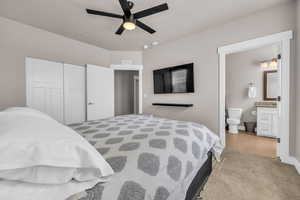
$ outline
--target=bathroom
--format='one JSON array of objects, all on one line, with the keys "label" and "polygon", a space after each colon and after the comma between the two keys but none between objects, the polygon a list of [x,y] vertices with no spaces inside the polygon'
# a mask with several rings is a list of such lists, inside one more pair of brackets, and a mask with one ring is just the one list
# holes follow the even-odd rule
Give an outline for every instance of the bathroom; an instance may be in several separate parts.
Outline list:
[{"label": "bathroom", "polygon": [[275,44],[257,49],[227,55],[226,60],[226,141],[228,146],[243,152],[247,152],[275,158],[277,154],[276,150],[278,134],[278,119],[280,108],[280,93],[281,89],[280,68],[281,57],[279,44]]}]

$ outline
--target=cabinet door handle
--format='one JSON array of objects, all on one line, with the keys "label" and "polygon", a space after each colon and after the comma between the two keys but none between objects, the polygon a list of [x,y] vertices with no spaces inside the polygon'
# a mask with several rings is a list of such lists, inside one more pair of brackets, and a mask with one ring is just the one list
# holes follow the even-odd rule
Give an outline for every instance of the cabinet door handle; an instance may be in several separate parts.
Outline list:
[{"label": "cabinet door handle", "polygon": [[278,102],[282,101],[281,100],[281,96],[278,96],[277,99]]}]

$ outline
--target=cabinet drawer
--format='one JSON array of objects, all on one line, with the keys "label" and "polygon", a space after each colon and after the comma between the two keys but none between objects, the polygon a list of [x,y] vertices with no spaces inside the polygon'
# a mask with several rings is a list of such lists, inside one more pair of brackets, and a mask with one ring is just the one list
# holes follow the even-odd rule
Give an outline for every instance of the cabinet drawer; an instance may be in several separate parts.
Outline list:
[{"label": "cabinet drawer", "polygon": [[271,131],[271,125],[268,123],[259,123],[258,125],[258,129],[264,131]]},{"label": "cabinet drawer", "polygon": [[258,136],[262,136],[271,137],[270,132],[271,131],[259,130],[258,130],[257,134]]},{"label": "cabinet drawer", "polygon": [[271,108],[260,108],[260,106],[257,110],[257,135],[261,136],[272,137],[277,137],[278,127],[277,129],[278,121],[278,114],[277,109]]},{"label": "cabinet drawer", "polygon": [[259,123],[257,127],[257,134],[260,136],[270,136],[271,134],[272,129],[271,128],[270,124],[266,123]]},{"label": "cabinet drawer", "polygon": [[271,123],[272,118],[272,114],[266,113],[260,113],[258,116],[258,121],[260,122]]}]

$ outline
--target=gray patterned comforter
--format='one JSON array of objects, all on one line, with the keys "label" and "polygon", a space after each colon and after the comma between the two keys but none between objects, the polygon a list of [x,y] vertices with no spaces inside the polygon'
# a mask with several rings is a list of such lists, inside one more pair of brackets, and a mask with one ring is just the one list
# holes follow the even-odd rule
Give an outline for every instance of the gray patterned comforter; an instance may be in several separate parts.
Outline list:
[{"label": "gray patterned comforter", "polygon": [[113,118],[70,125],[75,130],[81,134],[98,150],[112,167],[115,173],[109,182],[105,183],[99,183],[93,188],[87,191],[87,196],[80,200],[183,200],[186,192],[191,182],[202,165],[206,161],[208,151],[211,150],[215,154],[219,154],[222,150],[218,137],[204,126],[196,123],[179,121],[157,118],[151,116],[137,115],[127,115]]}]

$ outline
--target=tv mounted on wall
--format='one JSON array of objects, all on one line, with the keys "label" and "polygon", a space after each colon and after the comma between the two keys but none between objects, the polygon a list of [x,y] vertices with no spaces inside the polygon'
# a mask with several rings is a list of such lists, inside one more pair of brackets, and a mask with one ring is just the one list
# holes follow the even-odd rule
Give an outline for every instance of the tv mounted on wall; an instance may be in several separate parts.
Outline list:
[{"label": "tv mounted on wall", "polygon": [[194,63],[189,63],[191,64],[188,64],[172,67],[156,70],[153,71],[154,85],[154,93],[157,94],[178,93],[194,93],[194,76],[193,69]]}]

